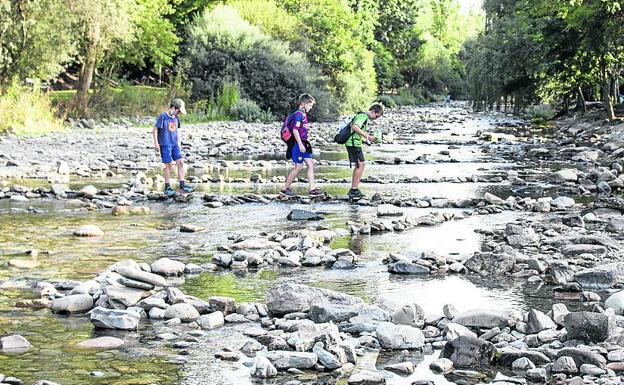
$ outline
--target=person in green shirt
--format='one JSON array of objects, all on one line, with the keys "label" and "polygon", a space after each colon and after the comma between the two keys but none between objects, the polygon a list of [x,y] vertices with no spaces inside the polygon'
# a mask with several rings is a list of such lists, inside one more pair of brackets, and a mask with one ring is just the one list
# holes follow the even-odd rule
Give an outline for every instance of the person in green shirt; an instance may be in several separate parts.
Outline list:
[{"label": "person in green shirt", "polygon": [[353,119],[351,125],[352,134],[345,144],[348,154],[350,164],[356,164],[353,171],[351,188],[348,194],[349,198],[363,198],[364,194],[359,190],[359,186],[365,167],[365,158],[362,148],[363,140],[368,144],[375,142],[376,138],[368,133],[368,124],[370,120],[374,120],[382,116],[384,112],[384,108],[382,104],[378,103],[373,103],[367,112],[359,112]]}]

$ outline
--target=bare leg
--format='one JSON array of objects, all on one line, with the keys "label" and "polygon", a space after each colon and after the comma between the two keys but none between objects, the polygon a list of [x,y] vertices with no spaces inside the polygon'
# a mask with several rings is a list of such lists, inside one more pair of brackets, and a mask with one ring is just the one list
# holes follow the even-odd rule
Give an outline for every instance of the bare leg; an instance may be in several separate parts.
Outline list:
[{"label": "bare leg", "polygon": [[353,171],[352,184],[352,189],[358,189],[361,180],[365,167],[365,162],[356,162],[356,165]]},{"label": "bare leg", "polygon": [[304,160],[307,166],[307,174],[309,186],[310,191],[314,189],[315,182],[314,175],[314,164],[312,159],[306,159]]},{"label": "bare leg", "polygon": [[302,169],[303,168],[303,164],[295,164],[295,167],[290,172],[287,177],[286,182],[284,186],[284,189],[288,189],[291,185]]},{"label": "bare leg", "polygon": [[178,181],[184,181],[185,174],[184,169],[184,164],[182,159],[180,159],[176,161],[178,176]]},{"label": "bare leg", "polygon": [[164,167],[164,178],[165,184],[169,184],[170,182],[171,168],[172,168],[170,163],[166,163]]}]

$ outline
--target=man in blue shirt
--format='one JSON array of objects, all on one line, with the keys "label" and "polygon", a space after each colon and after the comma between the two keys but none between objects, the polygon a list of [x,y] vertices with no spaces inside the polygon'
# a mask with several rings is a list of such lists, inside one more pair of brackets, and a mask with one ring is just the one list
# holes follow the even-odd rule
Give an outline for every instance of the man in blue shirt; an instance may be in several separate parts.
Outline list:
[{"label": "man in blue shirt", "polygon": [[178,131],[180,127],[180,123],[179,114],[186,114],[185,105],[181,99],[175,99],[171,102],[169,110],[162,113],[158,118],[152,131],[155,150],[161,155],[161,159],[164,164],[165,196],[172,197],[176,194],[170,183],[170,177],[173,160],[177,166],[179,185],[181,190],[186,193],[194,191],[191,187],[185,184],[184,177],[184,166],[181,152],[180,139],[178,135]]}]

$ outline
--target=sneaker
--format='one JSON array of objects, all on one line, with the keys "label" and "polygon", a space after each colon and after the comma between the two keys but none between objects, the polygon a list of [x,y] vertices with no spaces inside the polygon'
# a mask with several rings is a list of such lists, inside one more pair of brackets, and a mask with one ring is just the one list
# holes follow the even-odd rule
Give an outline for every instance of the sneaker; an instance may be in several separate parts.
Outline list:
[{"label": "sneaker", "polygon": [[317,188],[314,189],[309,191],[309,195],[312,196],[323,196],[324,194],[324,192]]},{"label": "sneaker", "polygon": [[297,195],[289,188],[286,188],[281,190],[281,194],[289,197],[293,197]]},{"label": "sneaker", "polygon": [[351,198],[363,198],[366,196],[358,189],[351,189],[348,194],[348,197]]},{"label": "sneaker", "polygon": [[164,193],[167,197],[173,197],[175,194],[175,190],[171,187],[170,186],[165,188]]},{"label": "sneaker", "polygon": [[194,191],[194,189],[188,185],[185,185],[181,190],[185,193],[190,193]]}]

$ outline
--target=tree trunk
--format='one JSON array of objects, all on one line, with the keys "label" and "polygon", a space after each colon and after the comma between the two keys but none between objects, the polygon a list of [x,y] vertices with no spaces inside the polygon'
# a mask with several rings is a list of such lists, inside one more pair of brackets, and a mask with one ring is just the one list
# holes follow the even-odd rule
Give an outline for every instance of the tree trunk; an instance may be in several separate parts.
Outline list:
[{"label": "tree trunk", "polygon": [[97,52],[96,48],[93,44],[89,44],[84,62],[81,70],[78,87],[77,96],[77,107],[80,113],[86,113],[88,110],[88,93],[91,85],[96,64]]},{"label": "tree trunk", "polygon": [[579,84],[577,91],[577,101],[575,111],[584,114],[587,112],[586,105],[586,101],[581,87]]},{"label": "tree trunk", "polygon": [[607,78],[605,82],[604,80],[602,87],[603,97],[604,108],[605,107],[607,111],[607,116],[610,121],[612,121],[616,119],[613,106],[610,96],[610,87],[608,79]]}]

